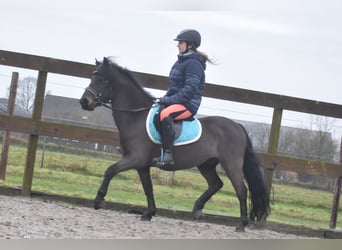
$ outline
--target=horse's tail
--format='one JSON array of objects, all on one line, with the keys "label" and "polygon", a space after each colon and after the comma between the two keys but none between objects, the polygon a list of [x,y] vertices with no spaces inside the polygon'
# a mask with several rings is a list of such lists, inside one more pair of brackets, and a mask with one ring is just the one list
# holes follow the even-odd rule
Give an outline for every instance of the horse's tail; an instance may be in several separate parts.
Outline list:
[{"label": "horse's tail", "polygon": [[251,205],[250,212],[250,220],[254,221],[255,219],[259,220],[264,219],[270,214],[270,201],[265,182],[263,174],[261,170],[259,162],[257,157],[253,149],[251,140],[247,132],[243,126],[241,126],[246,134],[247,144],[245,152],[243,170],[248,186],[250,194]]}]

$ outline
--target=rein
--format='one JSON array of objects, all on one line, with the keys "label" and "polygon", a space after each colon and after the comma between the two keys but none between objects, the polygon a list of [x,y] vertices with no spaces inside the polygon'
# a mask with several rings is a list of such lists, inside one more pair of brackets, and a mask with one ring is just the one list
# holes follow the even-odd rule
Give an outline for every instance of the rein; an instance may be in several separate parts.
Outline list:
[{"label": "rein", "polygon": [[112,102],[103,102],[101,99],[102,93],[98,93],[93,89],[91,87],[87,87],[86,90],[94,96],[94,99],[97,104],[104,107],[113,110],[111,111],[124,112],[139,112],[147,110],[151,108],[154,104],[154,101],[151,105],[139,108],[133,109],[125,109],[117,108],[113,107]]}]

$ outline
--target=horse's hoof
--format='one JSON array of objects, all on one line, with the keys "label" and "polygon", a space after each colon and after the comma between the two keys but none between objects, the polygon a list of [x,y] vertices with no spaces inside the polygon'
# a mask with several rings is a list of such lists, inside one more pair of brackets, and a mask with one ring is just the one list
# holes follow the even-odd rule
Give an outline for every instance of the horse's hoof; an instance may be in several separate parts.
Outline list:
[{"label": "horse's hoof", "polygon": [[236,226],[236,227],[235,231],[238,232],[245,232],[245,227],[240,225]]},{"label": "horse's hoof", "polygon": [[195,210],[197,211],[193,211],[193,215],[195,220],[197,220],[201,218],[203,214],[202,211],[203,210]]},{"label": "horse's hoof", "polygon": [[242,220],[236,227],[236,232],[245,232],[245,226],[249,225],[248,224],[248,220]]},{"label": "horse's hoof", "polygon": [[141,221],[151,221],[152,217],[155,215],[155,211],[147,211],[143,213],[141,217]]},{"label": "horse's hoof", "polygon": [[142,215],[141,217],[141,221],[151,221],[152,217],[150,216],[146,216]]},{"label": "horse's hoof", "polygon": [[94,203],[94,209],[97,210],[102,208],[106,208],[106,204],[104,199],[96,199]]},{"label": "horse's hoof", "polygon": [[141,221],[151,221],[152,217],[153,216],[149,214],[145,214],[145,212],[141,217]]}]

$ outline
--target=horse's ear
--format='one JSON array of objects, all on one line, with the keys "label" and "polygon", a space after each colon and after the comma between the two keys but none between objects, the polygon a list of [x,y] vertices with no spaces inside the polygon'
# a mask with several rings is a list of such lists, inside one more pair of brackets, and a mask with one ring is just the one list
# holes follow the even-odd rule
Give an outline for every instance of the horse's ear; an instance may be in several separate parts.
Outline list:
[{"label": "horse's ear", "polygon": [[107,57],[104,57],[103,60],[104,65],[105,64],[109,64],[109,61]]},{"label": "horse's ear", "polygon": [[97,66],[99,66],[100,62],[101,61],[99,61],[95,58],[96,67]]}]

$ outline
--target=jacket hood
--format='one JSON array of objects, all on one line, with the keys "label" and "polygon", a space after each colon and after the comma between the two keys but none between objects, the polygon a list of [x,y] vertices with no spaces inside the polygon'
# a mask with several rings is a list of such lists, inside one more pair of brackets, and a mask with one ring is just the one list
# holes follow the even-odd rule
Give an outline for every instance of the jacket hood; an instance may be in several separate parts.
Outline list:
[{"label": "jacket hood", "polygon": [[203,67],[205,71],[206,67],[206,62],[205,58],[202,57],[202,56],[195,52],[192,51],[184,54],[179,54],[178,57],[179,60],[182,61],[189,59],[194,59],[201,63],[201,64]]}]

